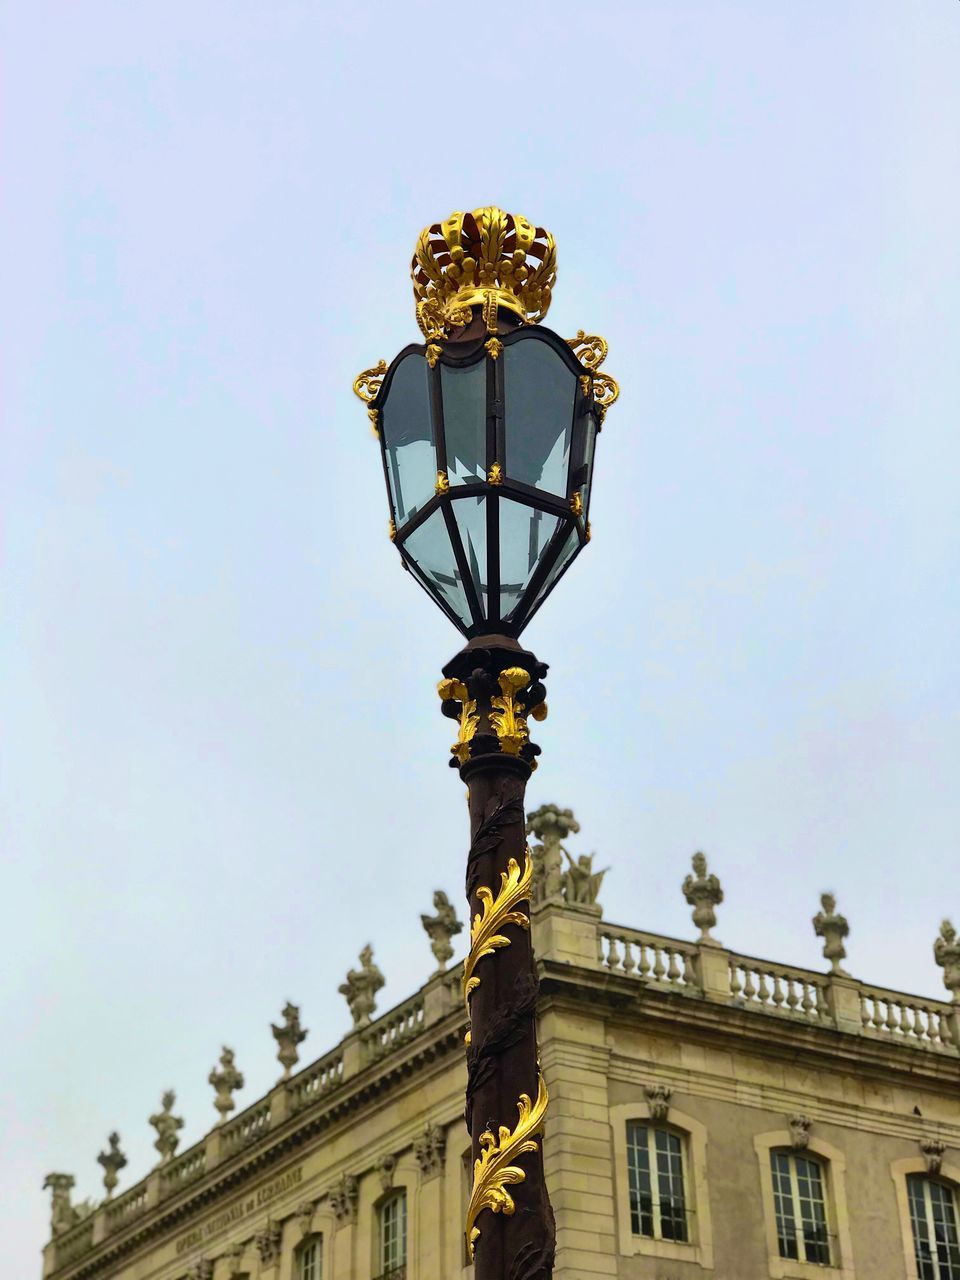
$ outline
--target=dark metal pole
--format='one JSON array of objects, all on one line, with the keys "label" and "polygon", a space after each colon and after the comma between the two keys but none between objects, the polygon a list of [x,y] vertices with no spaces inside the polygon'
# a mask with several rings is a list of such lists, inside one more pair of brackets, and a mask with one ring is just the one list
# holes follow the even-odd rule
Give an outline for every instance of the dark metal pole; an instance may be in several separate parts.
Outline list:
[{"label": "dark metal pole", "polygon": [[446,667],[439,689],[445,714],[458,721],[459,729],[451,761],[468,787],[471,837],[466,879],[471,925],[471,951],[465,964],[464,985],[470,1020],[467,1051],[468,1077],[465,1119],[471,1135],[474,1166],[473,1189],[466,1225],[468,1244],[474,1255],[476,1280],[551,1280],[554,1262],[555,1226],[544,1178],[541,1131],[547,1099],[540,1069],[536,1030],[537,981],[530,931],[530,884],[533,872],[525,839],[525,786],[540,749],[529,741],[528,719],[542,720],[546,713],[543,664],[514,640],[501,636],[484,636],[471,641]]}]

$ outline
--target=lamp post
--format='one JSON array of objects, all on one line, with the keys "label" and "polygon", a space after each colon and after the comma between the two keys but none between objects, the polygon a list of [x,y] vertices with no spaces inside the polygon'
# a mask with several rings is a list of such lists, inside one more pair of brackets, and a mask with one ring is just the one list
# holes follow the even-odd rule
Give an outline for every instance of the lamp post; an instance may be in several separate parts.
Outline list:
[{"label": "lamp post", "polygon": [[466,638],[466,646],[445,666],[439,688],[443,713],[458,723],[450,761],[468,786],[471,839],[465,881],[472,925],[463,986],[468,1013],[466,1118],[472,1141],[474,1177],[465,1233],[478,1280],[545,1280],[552,1275],[555,1237],[539,1139],[547,1103],[536,1041],[537,982],[530,937],[531,859],[525,843],[524,794],[540,748],[531,742],[528,721],[546,718],[545,665],[519,644],[519,635],[590,538],[589,514],[595,446],[606,408],[618,397],[617,383],[599,369],[607,350],[605,341],[582,333],[567,342],[540,324],[549,306],[557,269],[554,237],[517,216],[489,206],[449,218],[422,231],[411,266],[418,321],[425,340],[360,375],[354,384],[379,438],[390,507],[390,534],[407,569]]}]

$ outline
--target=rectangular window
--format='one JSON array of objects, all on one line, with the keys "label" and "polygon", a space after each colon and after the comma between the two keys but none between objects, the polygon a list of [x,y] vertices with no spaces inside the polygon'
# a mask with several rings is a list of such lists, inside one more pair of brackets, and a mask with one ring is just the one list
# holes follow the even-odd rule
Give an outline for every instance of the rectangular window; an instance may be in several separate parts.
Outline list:
[{"label": "rectangular window", "polygon": [[683,1144],[681,1138],[669,1130],[638,1123],[628,1123],[627,1128],[627,1153],[632,1234],[651,1238],[683,1242],[689,1241],[685,1188]]},{"label": "rectangular window", "polygon": [[781,1257],[812,1263],[830,1265],[831,1259],[822,1169],[818,1161],[792,1152],[771,1151],[771,1168],[779,1252]]},{"label": "rectangular window", "polygon": [[299,1250],[297,1256],[297,1280],[322,1280],[322,1237],[306,1242]]},{"label": "rectangular window", "polygon": [[952,1186],[921,1175],[910,1175],[907,1179],[908,1194],[916,1260],[920,1280],[960,1280],[960,1245],[958,1241],[956,1195]]},{"label": "rectangular window", "polygon": [[381,1276],[390,1278],[396,1273],[401,1273],[405,1267],[407,1259],[407,1215],[406,1192],[402,1190],[385,1202],[380,1209],[380,1256]]}]

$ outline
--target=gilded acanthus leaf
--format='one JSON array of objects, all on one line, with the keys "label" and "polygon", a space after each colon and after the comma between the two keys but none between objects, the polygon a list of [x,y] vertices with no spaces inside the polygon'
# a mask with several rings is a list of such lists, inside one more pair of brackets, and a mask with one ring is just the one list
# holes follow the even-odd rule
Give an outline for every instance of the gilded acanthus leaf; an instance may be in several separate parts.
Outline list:
[{"label": "gilded acanthus leaf", "polygon": [[491,698],[491,704],[494,709],[489,718],[499,741],[501,751],[505,754],[517,756],[530,736],[522,705],[517,704],[516,694],[530,683],[530,674],[522,667],[510,667],[501,672],[498,679],[502,695]]},{"label": "gilded acanthus leaf", "polygon": [[443,701],[460,701],[461,707],[458,721],[459,725],[457,742],[451,747],[451,752],[462,766],[470,757],[470,744],[476,732],[480,718],[476,708],[476,700],[470,698],[466,684],[459,680],[445,679],[438,686],[438,693]]},{"label": "gilded acanthus leaf", "polygon": [[516,909],[519,903],[530,898],[533,869],[529,849],[525,849],[523,872],[514,858],[509,859],[506,872],[500,872],[500,888],[495,898],[488,886],[480,886],[476,892],[482,908],[474,917],[471,927],[471,948],[464,965],[463,982],[464,1001],[469,1006],[470,995],[480,983],[480,978],[476,976],[475,969],[481,959],[510,944],[510,939],[500,931],[509,923],[528,930],[531,922],[527,913]]},{"label": "gilded acanthus leaf", "polygon": [[539,1133],[548,1104],[548,1094],[542,1075],[538,1073],[538,1090],[536,1102],[532,1104],[529,1095],[523,1093],[518,1100],[519,1121],[514,1131],[501,1124],[497,1138],[487,1129],[480,1137],[481,1153],[474,1165],[474,1182],[466,1219],[466,1234],[470,1260],[474,1258],[476,1242],[481,1233],[475,1221],[484,1209],[509,1216],[515,1212],[515,1202],[507,1188],[525,1181],[526,1171],[513,1163],[519,1156],[539,1150],[535,1135]]},{"label": "gilded acanthus leaf", "polygon": [[606,373],[595,373],[593,379],[593,387],[594,399],[600,410],[601,420],[606,411],[617,399],[619,395],[619,384]]}]

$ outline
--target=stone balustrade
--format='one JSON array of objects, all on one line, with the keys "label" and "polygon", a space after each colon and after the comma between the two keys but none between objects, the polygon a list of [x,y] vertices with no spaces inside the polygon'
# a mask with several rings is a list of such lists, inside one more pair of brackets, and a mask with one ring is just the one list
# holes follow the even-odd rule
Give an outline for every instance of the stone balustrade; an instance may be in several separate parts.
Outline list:
[{"label": "stone balustrade", "polygon": [[57,1239],[57,1253],[58,1265],[67,1265],[77,1260],[89,1252],[93,1246],[94,1232],[94,1220],[92,1215]]},{"label": "stone balustrade", "polygon": [[692,944],[636,930],[600,925],[597,930],[597,958],[599,964],[613,972],[636,976],[650,983],[675,989],[695,991],[700,985],[695,966],[697,948]]},{"label": "stone balustrade", "polygon": [[121,1196],[105,1205],[105,1229],[109,1233],[124,1227],[144,1214],[148,1207],[148,1183],[144,1181],[131,1189]]},{"label": "stone balustrade", "polygon": [[269,1097],[247,1109],[222,1127],[220,1141],[222,1157],[227,1157],[254,1144],[266,1136],[271,1126],[271,1103]]},{"label": "stone balustrade", "polygon": [[159,1172],[160,1194],[161,1198],[166,1198],[203,1176],[206,1171],[206,1146],[202,1143],[186,1150],[167,1164],[161,1166]]},{"label": "stone balustrade", "polygon": [[415,1037],[425,1028],[425,1003],[422,991],[375,1022],[361,1033],[361,1043],[365,1062],[378,1061]]},{"label": "stone balustrade", "polygon": [[874,1035],[885,1041],[941,1051],[955,1051],[960,1045],[956,1037],[954,1006],[940,1001],[924,1000],[900,993],[861,985],[859,992],[861,1021],[864,1034]]},{"label": "stone balustrade", "polygon": [[729,993],[735,1003],[746,1008],[816,1022],[831,1021],[827,992],[827,980],[825,976],[792,967],[729,953]]},{"label": "stone balustrade", "polygon": [[290,1101],[290,1109],[294,1113],[301,1111],[341,1083],[344,1077],[344,1053],[338,1048],[302,1071],[290,1081],[287,1091]]}]

